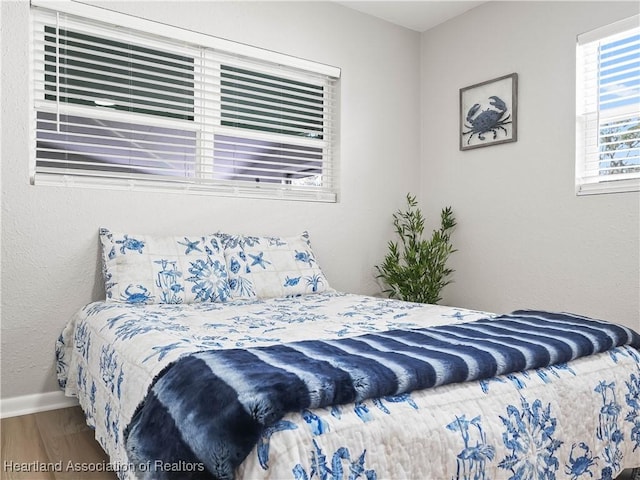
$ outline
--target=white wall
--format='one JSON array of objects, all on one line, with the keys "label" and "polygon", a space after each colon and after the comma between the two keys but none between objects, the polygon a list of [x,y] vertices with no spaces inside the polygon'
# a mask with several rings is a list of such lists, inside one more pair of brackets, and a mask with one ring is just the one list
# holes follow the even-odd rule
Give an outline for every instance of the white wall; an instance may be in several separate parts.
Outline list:
[{"label": "white wall", "polygon": [[418,191],[419,147],[419,34],[331,3],[293,2],[137,2],[107,3],[108,8],[343,68],[341,90],[340,202],[334,204],[238,199],[204,196],[30,186],[28,174],[29,140],[28,2],[1,1],[2,18],[2,131],[2,399],[56,390],[53,344],[67,320],[80,307],[105,295],[100,283],[97,230],[102,225],[118,230],[158,233],[190,233],[218,231],[292,235],[308,229],[321,264],[334,289],[364,293],[378,292],[372,267],[383,259],[387,240],[392,236],[391,213],[401,206],[407,191]]},{"label": "white wall", "polygon": [[[490,2],[421,35],[331,3],[313,2],[109,2],[108,8],[341,67],[341,198],[338,204],[322,204],[47,187],[29,185],[28,2],[0,1],[2,64],[1,80],[2,252],[2,399],[56,390],[53,345],[63,325],[77,308],[104,295],[99,276],[97,230],[99,226],[153,233],[174,233],[222,230],[271,234],[294,234],[308,228],[325,273],[335,288],[360,293],[377,293],[372,266],[382,261],[392,230],[390,215],[403,205],[406,192],[416,192],[433,227],[442,206],[452,205],[459,223],[453,238],[458,251],[452,258],[455,282],[445,289],[444,303],[499,312],[525,307],[572,311],[615,320],[640,329],[640,199],[638,193],[576,198],[573,192],[574,46],[576,34],[638,12],[637,3],[547,2]],[[463,152],[458,151],[458,89],[514,71],[520,75],[518,142]]]},{"label": "white wall", "polygon": [[[490,2],[421,35],[422,140],[421,198],[426,211],[437,213],[440,207],[451,204],[459,223],[453,238],[457,251],[452,258],[455,282],[445,289],[444,303],[505,313],[519,307],[571,311],[621,322],[640,329],[640,195],[636,193],[576,197],[574,193],[575,35],[639,12],[638,2]],[[458,89],[514,72],[519,74],[518,119],[518,142],[460,152],[458,148]]]}]

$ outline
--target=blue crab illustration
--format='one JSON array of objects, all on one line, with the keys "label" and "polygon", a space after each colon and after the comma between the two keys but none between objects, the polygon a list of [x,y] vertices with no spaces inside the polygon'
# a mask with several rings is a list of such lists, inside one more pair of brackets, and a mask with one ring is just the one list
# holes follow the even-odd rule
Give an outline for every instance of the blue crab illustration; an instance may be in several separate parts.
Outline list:
[{"label": "blue crab illustration", "polygon": [[479,113],[481,105],[476,103],[467,111],[465,127],[469,129],[461,135],[466,135],[470,134],[466,144],[469,144],[474,135],[477,135],[478,139],[484,141],[485,135],[492,131],[494,141],[497,137],[499,129],[505,132],[505,136],[508,132],[503,126],[512,123],[510,114],[504,117],[508,110],[504,101],[496,96],[489,96],[489,103],[493,108],[488,108]]},{"label": "blue crab illustration", "polygon": [[138,240],[134,238],[129,238],[127,234],[124,234],[123,240],[116,240],[116,244],[121,244],[120,250],[121,254],[125,254],[127,250],[136,251],[142,254],[143,253],[143,249],[145,245],[144,241]]},{"label": "blue crab illustration", "polygon": [[[569,455],[569,464],[565,466],[565,472],[567,475],[571,475],[571,479],[575,480],[579,477],[585,474],[589,474],[590,477],[593,477],[593,473],[590,471],[590,467],[596,464],[597,456],[593,457],[589,447],[584,442],[580,442],[579,445],[573,444]],[[574,451],[577,445],[582,453],[582,455],[574,458]]]},{"label": "blue crab illustration", "polygon": [[147,289],[141,285],[129,285],[121,296],[122,300],[128,303],[133,304],[145,304],[149,300],[151,296]]}]

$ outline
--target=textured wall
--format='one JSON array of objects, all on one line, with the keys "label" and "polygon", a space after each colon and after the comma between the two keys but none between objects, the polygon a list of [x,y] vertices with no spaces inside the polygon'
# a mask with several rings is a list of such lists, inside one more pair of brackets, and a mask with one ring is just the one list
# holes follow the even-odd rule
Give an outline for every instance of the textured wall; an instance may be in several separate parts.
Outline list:
[{"label": "textured wall", "polygon": [[[499,312],[528,307],[569,311],[610,319],[640,329],[640,194],[632,193],[576,197],[574,193],[575,131],[575,35],[639,12],[638,2],[489,2],[424,34],[421,39],[422,97],[422,199],[429,208],[452,205],[459,223],[454,239],[458,251],[453,257],[455,283],[446,288],[445,303]],[[458,89],[514,72],[519,73],[518,120],[518,142],[460,152],[458,148]]]},{"label": "textured wall", "polygon": [[[323,268],[334,288],[361,293],[376,293],[373,266],[381,261],[392,233],[390,213],[403,206],[406,192],[418,193],[429,222],[435,225],[441,206],[452,205],[459,223],[453,238],[459,251],[452,257],[455,283],[446,288],[444,303],[499,312],[525,307],[565,310],[609,318],[640,328],[640,198],[638,194],[575,197],[573,187],[574,141],[574,49],[576,34],[637,12],[637,3],[553,2],[490,2],[421,35],[327,2],[138,2],[108,3],[108,8],[341,67],[341,196],[337,205],[118,191],[30,186],[28,176],[29,140],[28,5],[26,1],[1,1],[2,225],[2,398],[56,390],[52,344],[74,310],[105,295],[100,284],[97,237],[98,226],[157,233],[177,233],[221,230],[270,234],[295,234],[307,228]],[[520,73],[519,142],[464,152],[458,150],[458,88],[513,72]]]},{"label": "textured wall", "polygon": [[392,236],[391,213],[402,204],[406,192],[418,190],[419,146],[419,34],[364,15],[333,3],[293,2],[139,2],[107,3],[108,8],[343,68],[341,86],[340,203],[333,204],[224,198],[220,197],[69,188],[28,185],[29,138],[28,1],[2,3],[2,398],[56,390],[54,356],[54,342],[68,319],[80,306],[105,296],[100,282],[97,232],[99,227],[151,233],[193,233],[218,231],[292,235],[307,229],[320,262],[334,289],[372,294],[378,291],[372,267],[383,258],[387,239]]}]

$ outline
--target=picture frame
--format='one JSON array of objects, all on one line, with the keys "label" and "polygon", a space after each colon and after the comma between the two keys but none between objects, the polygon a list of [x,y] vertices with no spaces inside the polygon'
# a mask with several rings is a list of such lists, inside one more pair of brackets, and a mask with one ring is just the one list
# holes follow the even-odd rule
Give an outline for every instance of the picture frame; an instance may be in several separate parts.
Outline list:
[{"label": "picture frame", "polygon": [[460,150],[466,150],[517,141],[517,90],[518,76],[516,72],[460,89]]}]

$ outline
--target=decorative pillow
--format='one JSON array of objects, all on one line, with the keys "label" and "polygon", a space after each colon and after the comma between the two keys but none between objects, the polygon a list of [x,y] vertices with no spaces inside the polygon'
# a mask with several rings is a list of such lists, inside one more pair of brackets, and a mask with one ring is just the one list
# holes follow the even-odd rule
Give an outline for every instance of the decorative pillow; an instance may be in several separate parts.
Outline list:
[{"label": "decorative pillow", "polygon": [[230,292],[221,239],[215,235],[162,237],[147,235],[113,233],[102,227],[99,233],[102,246],[103,270],[107,301],[121,302],[135,304],[172,304],[206,302],[223,302],[229,299]]},{"label": "decorative pillow", "polygon": [[311,248],[308,232],[299,236],[286,238],[278,237],[264,237],[218,234],[223,241],[231,294],[235,298],[265,298],[288,297],[322,292],[330,289],[326,278],[318,265]]}]

